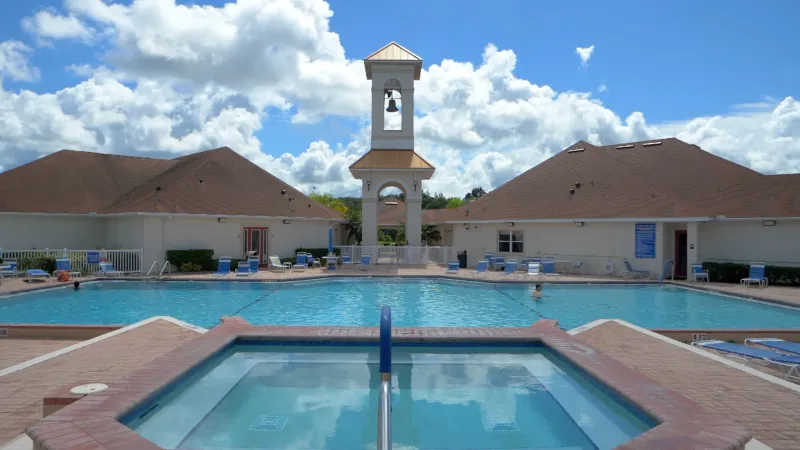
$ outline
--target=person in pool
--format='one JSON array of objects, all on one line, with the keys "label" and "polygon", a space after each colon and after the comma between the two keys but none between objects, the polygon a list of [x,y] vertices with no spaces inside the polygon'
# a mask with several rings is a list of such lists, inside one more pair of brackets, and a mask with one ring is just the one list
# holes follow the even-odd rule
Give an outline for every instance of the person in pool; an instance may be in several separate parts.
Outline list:
[{"label": "person in pool", "polygon": [[531,294],[534,299],[541,299],[543,286],[542,284],[536,284],[534,291],[533,290]]}]

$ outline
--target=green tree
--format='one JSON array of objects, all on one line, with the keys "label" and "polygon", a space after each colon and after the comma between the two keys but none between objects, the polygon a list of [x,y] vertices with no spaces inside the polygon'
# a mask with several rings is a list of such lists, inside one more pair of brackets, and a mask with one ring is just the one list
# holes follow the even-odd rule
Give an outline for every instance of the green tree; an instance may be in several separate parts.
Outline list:
[{"label": "green tree", "polygon": [[309,197],[316,202],[338,211],[345,215],[348,213],[349,208],[339,199],[330,194],[315,193],[311,193]]},{"label": "green tree", "polygon": [[360,209],[349,209],[345,215],[345,219],[350,223],[350,229],[348,234],[347,241],[349,244],[351,241],[356,245],[360,245],[362,241],[362,218]]},{"label": "green tree", "polygon": [[467,193],[465,196],[465,200],[475,200],[481,197],[486,194],[486,193],[482,187],[476,187],[471,190],[471,192]]},{"label": "green tree", "polygon": [[422,198],[422,209],[443,209],[447,207],[448,201],[449,199],[442,194],[438,193],[432,195],[427,191],[423,191]]},{"label": "green tree", "polygon": [[[441,233],[435,225],[427,224],[423,224],[421,232],[421,241],[429,245],[433,244],[441,240]],[[403,245],[407,241],[406,236],[406,227],[405,222],[398,222],[398,226],[396,239],[397,245]]]},{"label": "green tree", "polygon": [[465,204],[465,200],[458,198],[453,197],[455,198],[450,198],[447,204],[447,209],[454,209],[459,207]]}]

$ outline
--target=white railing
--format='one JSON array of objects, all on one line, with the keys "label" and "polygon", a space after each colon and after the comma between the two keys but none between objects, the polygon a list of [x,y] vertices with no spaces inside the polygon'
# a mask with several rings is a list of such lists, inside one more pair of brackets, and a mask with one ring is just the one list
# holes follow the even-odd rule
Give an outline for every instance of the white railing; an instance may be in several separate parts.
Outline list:
[{"label": "white railing", "polygon": [[19,263],[25,259],[42,258],[69,258],[71,269],[77,271],[84,271],[91,273],[99,271],[99,262],[108,262],[113,264],[116,270],[127,273],[142,273],[143,249],[93,250],[52,249],[44,249],[10,250],[4,249],[0,250],[0,257],[5,260],[13,259]]},{"label": "white railing", "polygon": [[372,259],[373,264],[396,265],[446,265],[449,258],[454,260],[455,256],[450,247],[435,247],[387,246],[337,246],[341,251],[343,255],[349,255],[354,262],[360,262],[362,255],[370,255]]}]

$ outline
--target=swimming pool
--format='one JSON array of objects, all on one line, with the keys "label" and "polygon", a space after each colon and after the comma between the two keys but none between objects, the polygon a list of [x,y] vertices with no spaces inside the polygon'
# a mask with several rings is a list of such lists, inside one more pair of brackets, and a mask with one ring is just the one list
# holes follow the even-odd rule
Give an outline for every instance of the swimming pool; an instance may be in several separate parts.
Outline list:
[{"label": "swimming pool", "polygon": [[84,284],[78,292],[68,288],[36,292],[0,299],[0,323],[81,324],[130,324],[157,315],[167,315],[205,328],[218,325],[220,316],[239,315],[253,324],[373,326],[380,307],[385,304],[392,306],[394,326],[489,327],[524,327],[541,318],[557,319],[564,328],[573,328],[601,318],[621,319],[651,329],[769,328],[774,329],[800,328],[800,310],[671,286],[637,285],[546,285],[543,299],[534,303],[530,296],[532,286],[521,284],[482,283],[436,279],[363,278],[336,278],[338,279],[276,283],[256,282],[172,282],[150,283],[131,281],[106,281]]},{"label": "swimming pool", "polygon": [[[393,449],[442,449],[481,448],[486,449],[535,448],[582,450],[611,449],[658,425],[651,417],[614,397],[610,392],[545,347],[534,345],[523,347],[395,347],[392,351],[392,431]],[[168,393],[137,408],[120,421],[163,448],[243,449],[252,448],[350,450],[376,448],[379,374],[377,348],[364,346],[274,346],[247,344],[235,346],[214,359]]]}]

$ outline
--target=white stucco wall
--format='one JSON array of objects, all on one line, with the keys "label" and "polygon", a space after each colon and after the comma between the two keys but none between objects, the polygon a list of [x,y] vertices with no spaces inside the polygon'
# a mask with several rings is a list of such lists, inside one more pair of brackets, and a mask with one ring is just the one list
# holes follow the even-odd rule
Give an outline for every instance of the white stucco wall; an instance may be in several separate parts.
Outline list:
[{"label": "white stucco wall", "polygon": [[92,250],[101,248],[105,246],[106,225],[104,218],[96,217],[41,216],[5,215],[0,215],[0,248],[21,250],[25,249],[64,248],[86,250]]},{"label": "white stucco wall", "polygon": [[105,249],[140,249],[144,247],[144,218],[139,216],[133,216],[131,217],[110,217],[102,219],[105,224]]},{"label": "white stucco wall", "polygon": [[736,262],[746,263],[751,262],[762,262],[770,265],[789,266],[800,266],[800,221],[778,220],[775,227],[764,227],[761,221],[735,222],[711,222],[699,225],[699,261]]}]

